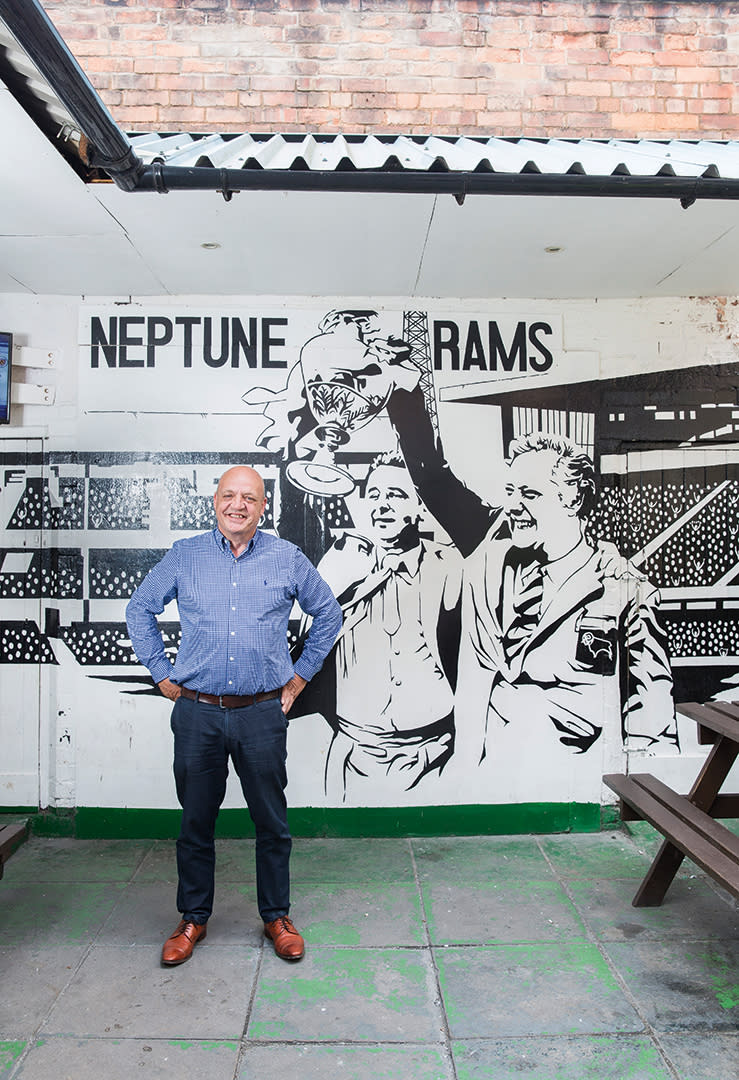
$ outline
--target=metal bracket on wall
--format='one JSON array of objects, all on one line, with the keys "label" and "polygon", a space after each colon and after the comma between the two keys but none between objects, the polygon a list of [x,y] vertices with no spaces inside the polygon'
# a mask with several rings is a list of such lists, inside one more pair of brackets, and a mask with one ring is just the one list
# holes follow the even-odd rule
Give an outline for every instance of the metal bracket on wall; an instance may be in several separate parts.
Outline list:
[{"label": "metal bracket on wall", "polygon": [[53,405],[55,400],[55,392],[56,388],[52,386],[37,385],[29,383],[15,383],[12,388],[12,404]]},{"label": "metal bracket on wall", "polygon": [[47,350],[25,346],[16,346],[13,351],[13,365],[28,368],[33,368],[47,370],[53,370],[57,368],[61,359],[62,351],[58,349]]}]

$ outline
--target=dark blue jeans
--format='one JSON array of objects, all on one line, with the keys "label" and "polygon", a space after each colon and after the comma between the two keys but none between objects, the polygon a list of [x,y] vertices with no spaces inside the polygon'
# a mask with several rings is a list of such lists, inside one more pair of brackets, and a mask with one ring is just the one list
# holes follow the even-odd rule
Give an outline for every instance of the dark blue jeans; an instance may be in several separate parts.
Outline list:
[{"label": "dark blue jeans", "polygon": [[178,798],[182,807],[181,831],[176,845],[178,874],[177,906],[183,918],[201,924],[207,921],[213,909],[215,858],[214,830],[217,816],[225,794],[229,756],[233,762],[255,827],[258,912],[266,922],[289,912],[289,859],[292,844],[287,822],[286,785],[286,739],[288,722],[278,698],[241,709],[228,709],[180,697],[175,703],[170,721],[174,737],[174,774]]}]

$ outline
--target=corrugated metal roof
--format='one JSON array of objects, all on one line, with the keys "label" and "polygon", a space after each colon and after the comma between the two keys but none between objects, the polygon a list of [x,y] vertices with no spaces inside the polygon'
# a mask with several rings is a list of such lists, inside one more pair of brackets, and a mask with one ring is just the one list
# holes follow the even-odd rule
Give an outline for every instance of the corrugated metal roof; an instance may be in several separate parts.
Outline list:
[{"label": "corrugated metal roof", "polygon": [[67,124],[73,124],[72,117],[59,100],[55,92],[30,59],[25,51],[19,44],[4,22],[0,18],[0,46],[8,71],[12,70],[25,84],[29,97],[33,96],[55,120],[60,128]]},{"label": "corrugated metal roof", "polygon": [[206,135],[149,133],[129,135],[136,154],[146,164],[160,163],[171,167],[326,172],[484,172],[514,174],[706,178],[739,179],[739,143],[726,141],[549,139],[448,136],[274,134]]},{"label": "corrugated metal roof", "polygon": [[39,71],[2,19],[0,19],[0,55],[2,62],[0,73],[8,80],[13,77],[18,88],[22,85],[26,98],[25,104],[33,102],[49,116],[59,130],[77,126],[71,115],[59,99],[55,91]]}]

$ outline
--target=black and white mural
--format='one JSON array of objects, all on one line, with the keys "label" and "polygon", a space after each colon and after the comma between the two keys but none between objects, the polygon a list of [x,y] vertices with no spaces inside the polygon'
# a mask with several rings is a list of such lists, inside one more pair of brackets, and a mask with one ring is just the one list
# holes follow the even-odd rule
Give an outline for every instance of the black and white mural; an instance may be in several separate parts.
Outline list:
[{"label": "black and white mural", "polygon": [[[300,545],[329,581],[344,611],[343,629],[328,663],[299,700],[291,720],[291,784],[304,804],[339,806],[600,800],[600,776],[628,753],[674,757],[682,751],[675,702],[738,695],[739,517],[739,362],[662,369],[652,360],[629,371],[597,354],[564,349],[563,316],[384,309],[368,304],[263,310],[169,310],[132,304],[80,311],[80,434],[78,446],[1,462],[0,645],[3,664],[64,666],[87,684],[153,714],[167,711],[128,643],[123,612],[132,590],[177,537],[213,527],[212,497],[219,474],[231,464],[253,464],[265,477],[269,505],[263,525]],[[178,646],[176,610],[161,619],[173,655]],[[289,629],[297,651],[306,629],[297,617]]]}]

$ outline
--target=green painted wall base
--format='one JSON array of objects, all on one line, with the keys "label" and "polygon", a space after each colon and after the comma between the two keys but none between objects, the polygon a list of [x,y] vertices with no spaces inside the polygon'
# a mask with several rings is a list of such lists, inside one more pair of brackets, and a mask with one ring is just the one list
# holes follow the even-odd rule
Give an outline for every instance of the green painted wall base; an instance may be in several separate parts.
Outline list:
[{"label": "green painted wall base", "polygon": [[[289,813],[291,831],[295,837],[375,837],[465,835],[499,835],[532,833],[593,832],[620,825],[617,807],[592,803],[526,803],[518,804],[381,808],[292,808]],[[3,813],[22,814],[30,819],[33,834],[47,836],[71,836],[79,838],[136,838],[169,839],[177,837],[181,812],[176,809],[108,808],[80,807],[75,809],[38,811],[27,808],[7,808]],[[217,824],[216,836],[227,838],[249,837],[254,835],[251,818],[245,809],[222,809]]]}]

